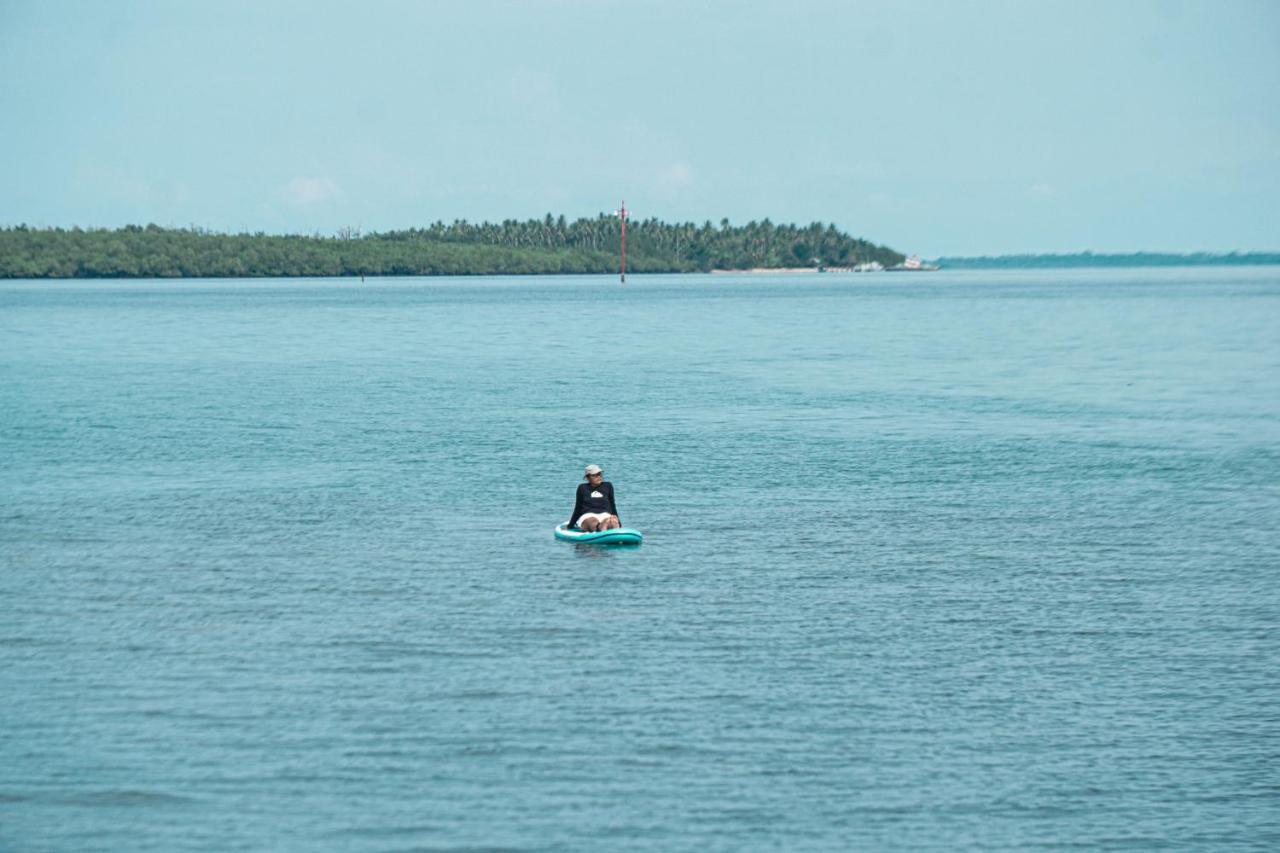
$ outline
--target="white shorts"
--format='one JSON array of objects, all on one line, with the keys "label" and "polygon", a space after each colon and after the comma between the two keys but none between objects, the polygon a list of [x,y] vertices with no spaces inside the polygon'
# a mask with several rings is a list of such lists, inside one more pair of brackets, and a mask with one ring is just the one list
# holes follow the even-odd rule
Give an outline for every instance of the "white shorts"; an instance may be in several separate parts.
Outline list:
[{"label": "white shorts", "polygon": [[600,513],[583,513],[575,522],[576,526],[581,527],[584,520],[587,519],[593,519],[601,523],[608,520],[612,514],[608,512],[604,512]]}]

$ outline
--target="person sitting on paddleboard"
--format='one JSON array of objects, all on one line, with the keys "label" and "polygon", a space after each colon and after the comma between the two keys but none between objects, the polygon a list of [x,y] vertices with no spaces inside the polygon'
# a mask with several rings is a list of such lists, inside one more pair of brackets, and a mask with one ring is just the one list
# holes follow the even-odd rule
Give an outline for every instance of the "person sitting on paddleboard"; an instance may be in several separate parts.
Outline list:
[{"label": "person sitting on paddleboard", "polygon": [[569,521],[569,527],[576,526],[585,531],[607,530],[621,527],[615,502],[612,484],[603,480],[603,472],[599,465],[592,464],[585,467],[585,482],[577,487],[575,506]]}]

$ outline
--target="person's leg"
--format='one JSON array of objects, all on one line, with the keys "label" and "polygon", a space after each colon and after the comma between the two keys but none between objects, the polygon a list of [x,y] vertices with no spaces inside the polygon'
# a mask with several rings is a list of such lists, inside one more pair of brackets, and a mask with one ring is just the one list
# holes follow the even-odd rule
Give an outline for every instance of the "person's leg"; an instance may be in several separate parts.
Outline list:
[{"label": "person's leg", "polygon": [[579,520],[579,528],[587,532],[595,532],[599,526],[599,522],[595,517],[587,516]]},{"label": "person's leg", "polygon": [[615,529],[620,528],[620,521],[616,515],[610,515],[602,524],[601,530]]}]

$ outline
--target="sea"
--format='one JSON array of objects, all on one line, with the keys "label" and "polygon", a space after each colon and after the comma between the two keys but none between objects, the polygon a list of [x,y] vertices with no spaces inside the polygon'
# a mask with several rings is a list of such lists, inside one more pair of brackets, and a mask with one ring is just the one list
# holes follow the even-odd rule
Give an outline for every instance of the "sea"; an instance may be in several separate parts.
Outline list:
[{"label": "sea", "polygon": [[[260,280],[0,282],[0,851],[239,851],[1272,850],[1280,847],[1280,266],[838,274]],[[609,548],[555,541],[590,462],[614,485],[622,524],[644,532],[642,546]]]}]

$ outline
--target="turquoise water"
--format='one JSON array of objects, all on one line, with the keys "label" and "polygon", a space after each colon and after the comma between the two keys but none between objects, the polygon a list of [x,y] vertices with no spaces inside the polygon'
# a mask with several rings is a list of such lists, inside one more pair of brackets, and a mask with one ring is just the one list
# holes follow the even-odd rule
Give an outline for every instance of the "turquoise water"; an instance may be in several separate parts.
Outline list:
[{"label": "turquoise water", "polygon": [[[1125,848],[1266,849],[1280,841],[1280,268],[935,273],[921,276],[668,277],[462,280],[0,283],[0,850],[753,850]],[[623,522],[646,534],[640,549],[595,549],[553,541],[586,462],[600,462],[615,485]]]}]

